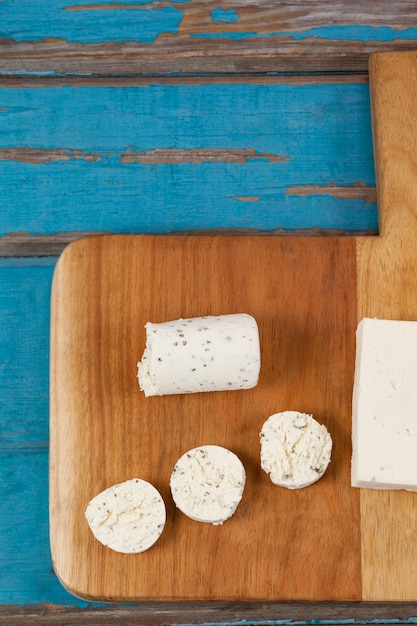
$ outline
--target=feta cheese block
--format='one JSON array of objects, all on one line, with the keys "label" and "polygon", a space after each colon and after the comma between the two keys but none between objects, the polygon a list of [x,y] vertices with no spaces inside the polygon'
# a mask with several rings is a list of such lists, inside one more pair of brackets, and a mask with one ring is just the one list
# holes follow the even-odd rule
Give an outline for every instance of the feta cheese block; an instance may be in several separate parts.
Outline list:
[{"label": "feta cheese block", "polygon": [[196,521],[210,523],[214,525],[221,525],[234,514],[242,497],[246,480],[245,468],[239,458],[231,451],[223,447],[215,445],[203,445],[190,450],[179,459],[173,468],[170,480],[170,486],[173,499],[177,507],[187,516]]},{"label": "feta cheese block", "polygon": [[138,364],[138,380],[140,388],[146,396],[155,396],[201,392],[248,389],[257,385],[260,368],[260,343],[257,323],[252,316],[245,314],[230,314],[217,316],[208,316],[176,320],[162,323],[146,323],[146,346],[141,360]]},{"label": "feta cheese block", "polygon": [[326,426],[320,424],[309,414],[293,411],[284,411],[270,416],[263,425],[260,433],[261,453],[261,467],[267,473],[274,484],[291,489],[297,489],[307,487],[320,479],[326,471],[331,458],[332,440]]},{"label": "feta cheese block", "polygon": [[85,512],[85,516],[92,532],[98,541],[114,551],[129,554],[144,552],[152,546],[159,538],[165,526],[166,516],[165,504],[157,489],[150,483],[139,478],[135,478],[112,486],[106,489],[97,495],[89,502]]},{"label": "feta cheese block", "polygon": [[417,322],[364,318],[359,323],[356,335],[356,357],[352,407],[352,449],[351,484],[355,487],[417,491]]}]

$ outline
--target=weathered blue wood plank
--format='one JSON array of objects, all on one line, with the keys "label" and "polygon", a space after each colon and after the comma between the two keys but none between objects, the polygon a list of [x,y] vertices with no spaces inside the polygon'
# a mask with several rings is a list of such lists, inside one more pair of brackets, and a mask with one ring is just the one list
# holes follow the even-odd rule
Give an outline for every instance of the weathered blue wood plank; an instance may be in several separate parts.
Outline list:
[{"label": "weathered blue wood plank", "polygon": [[6,445],[24,442],[29,446],[47,445],[48,437],[48,426],[46,417],[48,413],[48,384],[49,316],[48,311],[50,280],[52,268],[46,261],[40,268],[34,264],[29,266],[1,260],[0,272],[0,386],[2,390],[0,397],[1,432],[0,447],[4,450]]},{"label": "weathered blue wood plank", "polygon": [[88,604],[78,600],[66,592],[53,573],[49,547],[48,514],[48,447],[38,447],[27,442],[22,445],[9,446],[9,450],[0,452],[0,516],[0,604],[28,604],[48,602],[81,606]]},{"label": "weathered blue wood plank", "polygon": [[6,260],[0,259],[0,495],[0,604],[18,603],[54,602],[58,604],[77,603],[61,586],[52,571],[49,547],[48,520],[48,404],[49,300],[51,280],[55,259]]},{"label": "weathered blue wood plank", "polygon": [[[413,27],[400,30],[388,26],[358,25],[350,24],[352,25],[330,26],[322,26],[304,30],[299,32],[286,30],[280,31],[272,31],[260,33],[256,32],[243,32],[236,30],[216,30],[190,34],[190,39],[218,39],[241,40],[262,39],[278,37],[282,38],[287,37],[297,41],[305,40],[313,37],[318,39],[322,39],[335,41],[339,40],[361,42],[377,41],[382,42],[388,42],[406,40],[415,40],[417,37],[417,29]],[[220,22],[229,24],[238,21],[238,16],[229,13],[220,14],[217,12],[212,15],[213,23]],[[221,14],[223,19],[218,19]]]},{"label": "weathered blue wood plank", "polygon": [[281,72],[366,72],[369,55],[378,50],[414,50],[417,37],[417,14],[415,4],[409,0],[394,0],[388,3],[370,0],[366,3],[316,0],[301,0],[283,3],[272,0],[251,0],[241,3],[232,3],[228,0],[163,0],[110,0],[106,2],[99,0],[36,0],[3,0],[0,4],[0,40],[1,60],[0,75],[124,75],[213,75],[274,73]]},{"label": "weathered blue wood plank", "polygon": [[144,7],[138,2],[121,3],[85,2],[78,0],[54,0],[54,2],[34,2],[30,0],[4,0],[0,5],[0,38],[9,38],[18,41],[39,41],[43,39],[56,38],[75,43],[96,43],[106,41],[136,41],[150,43],[154,41],[162,34],[173,34],[178,32],[178,28],[184,13],[177,7],[177,3],[168,2],[162,8],[158,2],[153,8],[151,3]]},{"label": "weathered blue wood plank", "polygon": [[261,12],[255,10],[259,3],[252,2],[231,8],[228,2],[219,3],[207,0],[197,4],[184,0],[173,0],[162,3],[157,0],[132,0],[104,2],[100,0],[55,0],[48,2],[25,0],[3,0],[0,6],[0,37],[17,41],[39,41],[52,38],[61,39],[71,43],[130,42],[134,41],[152,44],[159,37],[166,34],[201,38],[245,39],[278,37],[299,40],[312,37],[360,42],[375,41],[411,40],[417,38],[417,21],[411,5],[407,14],[392,7],[379,7],[379,11],[365,8],[361,10],[337,3],[333,6],[318,2],[301,2],[282,7],[273,3],[264,3]]},{"label": "weathered blue wood plank", "polygon": [[158,233],[198,229],[237,228],[265,230],[311,228],[357,231],[377,228],[377,210],[372,191],[375,183],[374,176],[368,86],[363,84],[289,85],[280,84],[207,84],[190,86],[151,85],[144,87],[71,87],[32,89],[0,89],[0,234],[29,230],[32,234],[92,230]]}]

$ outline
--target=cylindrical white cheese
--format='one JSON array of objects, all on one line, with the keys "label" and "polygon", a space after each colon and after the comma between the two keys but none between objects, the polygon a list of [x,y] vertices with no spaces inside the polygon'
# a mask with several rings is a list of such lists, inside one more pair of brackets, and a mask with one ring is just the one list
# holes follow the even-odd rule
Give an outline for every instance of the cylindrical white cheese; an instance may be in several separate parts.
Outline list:
[{"label": "cylindrical white cheese", "polygon": [[260,365],[260,347],[258,327],[254,318],[246,314],[229,314],[217,316],[208,316],[176,320],[162,323],[146,323],[146,346],[141,360],[138,364],[138,376],[139,386],[146,396],[152,396],[201,392],[248,389],[256,386],[259,377]]},{"label": "cylindrical white cheese", "polygon": [[326,427],[318,423],[311,415],[294,411],[286,411],[270,416],[265,422],[260,433],[261,451],[261,467],[267,473],[274,484],[291,489],[296,489],[308,486],[319,480],[325,472],[330,461],[332,448],[332,439]]},{"label": "cylindrical white cheese", "polygon": [[176,506],[186,515],[193,520],[218,525],[222,524],[234,514],[242,497],[246,480],[245,468],[239,458],[231,451],[223,447],[215,445],[204,445],[190,450],[183,455],[174,466],[170,480],[171,493]]},{"label": "cylindrical white cheese", "polygon": [[164,501],[156,488],[150,483],[139,478],[135,478],[112,486],[106,489],[97,495],[89,502],[85,512],[85,516],[92,532],[97,540],[114,551],[128,554],[139,553],[149,549],[159,538],[164,528],[166,519],[166,510]]}]

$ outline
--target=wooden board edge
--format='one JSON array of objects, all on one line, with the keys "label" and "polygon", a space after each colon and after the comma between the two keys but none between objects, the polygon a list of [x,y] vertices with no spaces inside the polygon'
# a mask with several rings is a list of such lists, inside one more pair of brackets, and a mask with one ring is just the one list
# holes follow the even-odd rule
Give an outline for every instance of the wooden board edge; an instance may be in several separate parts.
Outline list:
[{"label": "wooden board edge", "polygon": [[[407,141],[407,131],[402,128],[402,120],[407,121],[417,137],[417,123],[412,113],[417,85],[417,74],[410,76],[406,71],[417,67],[417,51],[402,52],[379,52],[372,55],[369,62],[371,112],[380,236],[357,238],[357,322],[366,317],[400,320],[417,320],[417,300],[415,286],[417,271],[417,256],[415,251],[416,231],[416,207],[414,185],[410,184],[415,170],[416,142],[402,150],[402,142]],[[412,512],[416,505],[416,494],[404,491],[390,491],[361,489],[360,498],[361,522],[361,551],[363,600],[376,602],[387,601],[417,601],[416,576],[417,543],[410,541],[415,520]],[[402,528],[398,538],[394,530]],[[400,158],[404,159],[402,168],[398,164]]]}]

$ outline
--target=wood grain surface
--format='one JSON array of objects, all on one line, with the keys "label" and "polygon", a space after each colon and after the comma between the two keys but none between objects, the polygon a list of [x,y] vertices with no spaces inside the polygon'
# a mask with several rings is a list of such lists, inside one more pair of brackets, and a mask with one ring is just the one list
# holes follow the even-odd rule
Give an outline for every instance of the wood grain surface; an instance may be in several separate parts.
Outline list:
[{"label": "wood grain surface", "polygon": [[[404,320],[417,320],[417,103],[417,53],[404,54],[392,53],[373,56],[370,69],[375,154],[381,237],[358,239],[358,319],[365,316]],[[362,577],[364,598],[370,600],[385,598],[389,600],[416,600],[417,596],[417,494],[402,492],[361,490]]]},{"label": "wood grain surface", "polygon": [[[355,599],[361,598],[359,511],[359,492],[350,488],[350,403],[356,321],[355,239],[351,238],[255,237],[104,236],[83,239],[70,245],[60,258],[53,280],[51,326],[50,518],[52,557],[56,574],[67,588],[80,597],[129,601],[145,599],[308,600]],[[146,399],[136,384],[136,364],[144,350],[144,324],[183,317],[246,311],[258,320],[262,350],[262,366],[259,386],[244,392],[219,392]],[[175,510],[168,488],[170,472],[178,457],[188,449],[209,442],[230,448],[242,459],[247,471],[247,485],[237,513],[221,527],[194,522]],[[305,490],[291,491],[274,486],[259,467],[259,431],[266,417],[286,408],[310,412],[329,428],[334,440],[332,462],[323,479]],[[99,544],[90,532],[83,514],[89,500],[107,486],[137,476],[149,480],[160,490],[166,502],[168,519],[163,535],[154,547],[141,555],[120,555]]]}]

